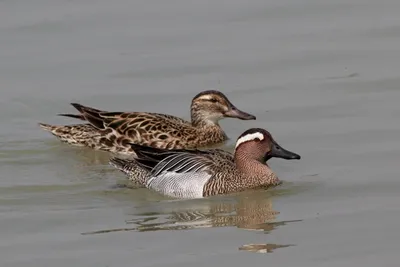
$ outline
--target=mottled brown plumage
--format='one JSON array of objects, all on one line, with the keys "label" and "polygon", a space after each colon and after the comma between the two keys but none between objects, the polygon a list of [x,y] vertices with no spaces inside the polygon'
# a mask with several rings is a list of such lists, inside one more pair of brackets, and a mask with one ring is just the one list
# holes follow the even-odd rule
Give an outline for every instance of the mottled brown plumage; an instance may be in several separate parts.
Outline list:
[{"label": "mottled brown plumage", "polygon": [[61,126],[56,126],[40,123],[41,127],[50,132],[62,141],[75,146],[83,146],[125,155],[135,155],[130,143],[166,149],[187,149],[200,148],[220,144],[227,140],[227,136],[218,123],[223,117],[230,117],[245,120],[257,119],[252,115],[239,110],[220,91],[211,90],[201,92],[193,98],[191,106],[191,123],[185,120],[175,116],[157,113],[141,112],[109,112],[100,110],[74,103],[71,103],[81,114],[59,114],[61,115],[86,121],[89,123]]},{"label": "mottled brown plumage", "polygon": [[194,198],[238,192],[248,189],[266,188],[279,185],[281,182],[276,175],[269,167],[266,162],[272,157],[277,157],[287,159],[300,159],[300,156],[292,152],[285,150],[276,143],[268,131],[258,128],[253,128],[244,132],[237,140],[234,155],[221,149],[197,150],[166,150],[132,144],[137,155],[136,159],[128,160],[112,158],[110,164],[125,173],[130,180],[168,196],[183,198]]}]

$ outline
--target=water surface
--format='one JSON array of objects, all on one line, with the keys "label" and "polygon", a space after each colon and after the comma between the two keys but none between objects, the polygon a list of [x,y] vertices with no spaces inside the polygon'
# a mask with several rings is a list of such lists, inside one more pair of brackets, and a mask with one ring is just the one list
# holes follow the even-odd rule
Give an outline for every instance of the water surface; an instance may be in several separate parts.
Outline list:
[{"label": "water surface", "polygon": [[[374,1],[293,1],[219,1],[103,1],[22,0],[0,2],[0,122],[0,255],[2,266],[210,266],[305,266],[309,267],[348,266],[398,266],[400,241],[399,226],[400,179],[398,168],[400,156],[399,133],[400,3],[394,0]],[[213,88],[221,90],[240,108],[257,116],[257,121],[223,120],[221,124],[231,138],[226,147],[232,149],[235,138],[249,127],[267,128],[282,146],[301,155],[301,161],[271,160],[271,166],[285,182],[284,186],[268,192],[253,192],[201,200],[173,201],[143,189],[134,190],[124,187],[124,176],[107,165],[107,154],[86,149],[68,147],[37,127],[38,122],[68,124],[76,121],[55,115],[73,111],[70,101],[111,111],[145,111],[162,112],[188,118],[191,98],[200,91]]]}]

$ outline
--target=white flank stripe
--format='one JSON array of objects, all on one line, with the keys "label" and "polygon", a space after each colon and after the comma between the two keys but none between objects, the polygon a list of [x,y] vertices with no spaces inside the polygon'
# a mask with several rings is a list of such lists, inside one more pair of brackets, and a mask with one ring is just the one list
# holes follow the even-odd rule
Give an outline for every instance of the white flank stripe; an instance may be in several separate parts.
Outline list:
[{"label": "white flank stripe", "polygon": [[235,149],[240,145],[245,142],[251,141],[255,139],[263,140],[264,139],[264,135],[263,134],[259,132],[255,132],[244,136],[238,139],[236,143]]}]

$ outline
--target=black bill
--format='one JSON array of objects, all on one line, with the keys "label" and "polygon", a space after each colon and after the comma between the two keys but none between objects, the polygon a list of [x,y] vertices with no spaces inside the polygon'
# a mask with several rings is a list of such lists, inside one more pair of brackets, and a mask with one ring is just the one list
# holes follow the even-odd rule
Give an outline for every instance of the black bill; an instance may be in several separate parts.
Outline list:
[{"label": "black bill", "polygon": [[286,150],[274,141],[273,142],[271,148],[271,149],[266,155],[266,161],[273,157],[286,159],[289,160],[297,159],[301,159],[301,156],[293,152]]}]

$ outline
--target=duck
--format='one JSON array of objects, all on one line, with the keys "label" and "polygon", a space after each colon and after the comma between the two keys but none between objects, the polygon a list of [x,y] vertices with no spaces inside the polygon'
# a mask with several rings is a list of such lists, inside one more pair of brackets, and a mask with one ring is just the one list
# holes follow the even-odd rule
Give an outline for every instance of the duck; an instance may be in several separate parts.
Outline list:
[{"label": "duck", "polygon": [[272,158],[280,158],[288,160],[299,160],[302,156],[281,147],[267,130],[262,128],[250,128],[241,134],[237,139],[233,154],[220,148],[216,148],[204,150],[198,149],[175,149],[167,150],[132,144],[138,157],[131,159],[124,159],[116,157],[111,157],[108,164],[121,171],[135,184],[152,190],[164,196],[183,199],[203,198],[218,195],[235,193],[251,189],[271,188],[280,185],[282,182],[266,162]]},{"label": "duck", "polygon": [[135,152],[130,144],[131,143],[165,149],[192,149],[220,145],[229,139],[219,123],[222,118],[234,118],[244,120],[256,120],[255,116],[240,110],[221,92],[217,90],[208,90],[198,93],[192,100],[190,109],[191,113],[191,122],[178,117],[166,114],[146,112],[109,112],[75,103],[71,103],[81,114],[58,114],[58,115],[77,119],[87,122],[82,124],[64,125],[51,125],[43,123],[38,123],[41,128],[49,132],[62,142],[75,146],[88,147],[92,149],[110,152],[114,154],[131,157],[136,157]]}]

